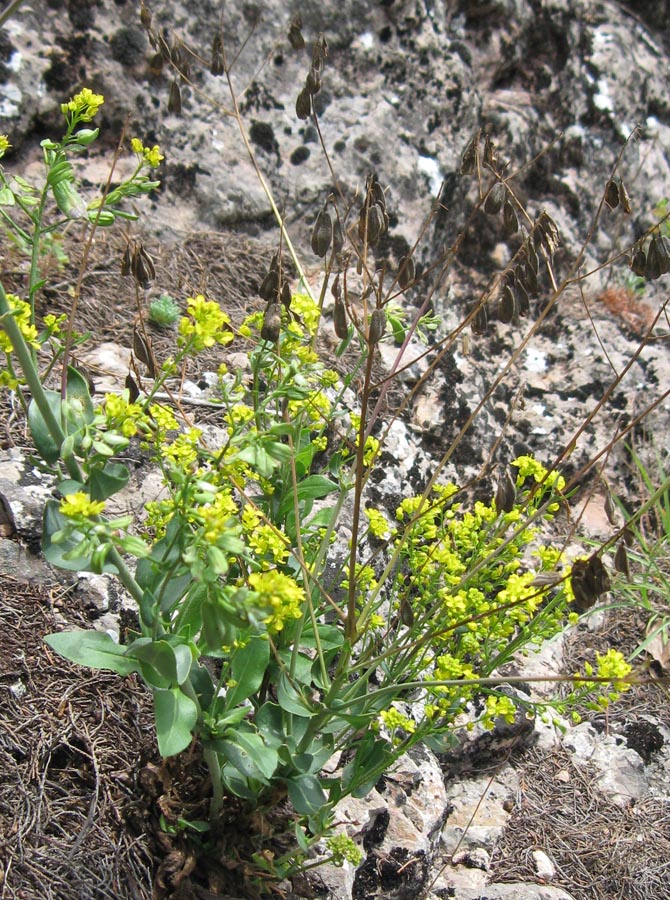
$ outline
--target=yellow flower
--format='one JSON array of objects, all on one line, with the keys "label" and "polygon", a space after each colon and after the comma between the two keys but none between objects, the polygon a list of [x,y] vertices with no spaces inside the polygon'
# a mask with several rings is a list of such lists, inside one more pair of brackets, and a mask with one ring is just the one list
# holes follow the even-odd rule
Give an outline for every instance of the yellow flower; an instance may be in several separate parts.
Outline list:
[{"label": "yellow flower", "polygon": [[133,138],[131,141],[131,147],[141,161],[152,168],[158,168],[164,157],[160,152],[159,146],[155,145],[151,148],[145,147],[139,138]]},{"label": "yellow flower", "polygon": [[67,103],[61,104],[61,110],[64,115],[72,113],[74,117],[83,122],[89,122],[94,118],[104,101],[103,95],[94,93],[88,88],[84,88]]},{"label": "yellow flower", "polygon": [[290,577],[275,570],[260,573],[252,573],[249,577],[249,585],[258,595],[258,602],[261,607],[266,607],[269,613],[264,620],[271,634],[277,633],[283,629],[287,620],[302,618],[302,608],[305,598],[304,590]]},{"label": "yellow flower", "polygon": [[218,303],[206,300],[203,295],[199,295],[194,298],[187,298],[188,316],[181,319],[179,327],[179,346],[186,349],[190,352],[198,352],[217,344],[228,344],[233,338],[229,317],[221,309]]},{"label": "yellow flower", "polygon": [[9,144],[8,136],[3,133],[0,137],[0,159],[4,154],[11,146],[10,142]]},{"label": "yellow flower", "polygon": [[105,501],[92,501],[87,494],[81,491],[67,495],[60,504],[60,512],[67,517],[90,517],[99,515],[105,508]]},{"label": "yellow flower", "polygon": [[[39,346],[37,339],[37,328],[32,324],[31,317],[31,309],[30,304],[13,294],[7,294],[6,298],[8,305],[14,314],[13,316],[21,332],[27,343],[36,348]],[[8,336],[4,331],[0,331],[0,350],[8,354],[12,352],[14,348]]]}]

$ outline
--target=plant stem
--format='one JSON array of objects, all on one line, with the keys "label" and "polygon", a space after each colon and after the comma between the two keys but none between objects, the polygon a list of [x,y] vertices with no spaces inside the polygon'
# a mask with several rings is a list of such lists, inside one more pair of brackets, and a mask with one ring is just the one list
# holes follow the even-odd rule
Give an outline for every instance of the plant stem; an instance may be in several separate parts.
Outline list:
[{"label": "plant stem", "polygon": [[203,742],[203,755],[209,771],[212,784],[212,796],[210,804],[210,820],[214,821],[220,816],[223,806],[223,787],[219,757],[215,750]]}]

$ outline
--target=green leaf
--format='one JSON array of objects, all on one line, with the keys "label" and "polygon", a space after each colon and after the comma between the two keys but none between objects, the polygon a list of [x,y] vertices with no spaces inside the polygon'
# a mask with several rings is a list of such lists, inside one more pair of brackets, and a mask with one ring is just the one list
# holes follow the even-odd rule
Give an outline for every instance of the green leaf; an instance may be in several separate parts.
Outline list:
[{"label": "green leaf", "polygon": [[44,639],[47,644],[60,655],[77,664],[97,669],[107,669],[122,675],[126,675],[138,670],[137,662],[126,655],[126,648],[119,645],[105,632],[78,630],[47,635]]},{"label": "green leaf", "polygon": [[196,704],[177,687],[167,690],[154,690],[155,718],[159,752],[164,757],[172,756],[182,751],[190,744],[192,731],[196,724],[198,715]]},{"label": "green leaf", "polygon": [[256,763],[257,754],[263,745],[262,739],[257,735],[245,735],[242,741],[243,734],[238,734],[228,731],[232,735],[232,739],[220,739],[212,742],[216,750],[220,754],[240,773],[248,778],[267,783],[267,779],[262,770]]},{"label": "green leaf", "polygon": [[237,683],[228,692],[226,696],[226,708],[231,708],[238,705],[253,694],[260,687],[269,662],[270,652],[269,640],[254,635],[244,647],[236,651],[233,657],[231,667],[231,680]]},{"label": "green leaf", "polygon": [[181,685],[188,679],[193,660],[190,648],[184,644],[173,645],[164,640],[138,639],[128,650],[128,655],[147,664],[153,668],[172,685]]},{"label": "green leaf", "polygon": [[320,811],[327,802],[327,798],[321,786],[319,779],[313,774],[301,774],[286,779],[286,783],[289,797],[297,813],[301,815],[308,815]]},{"label": "green leaf", "polygon": [[[298,501],[310,500],[321,498],[338,490],[339,486],[328,478],[321,475],[310,475],[298,484],[295,493],[297,497]],[[279,511],[279,516],[284,516],[294,507],[294,493],[284,501]]]},{"label": "green leaf", "polygon": [[[28,410],[28,423],[35,446],[41,457],[49,464],[54,464],[60,457],[60,446],[52,435],[34,399],[31,399]],[[61,402],[60,394],[54,390],[44,389],[46,400],[49,407],[55,418],[59,423],[61,418],[60,414]]]},{"label": "green leaf", "polygon": [[[277,749],[283,744],[286,738],[287,725],[290,731],[291,719],[290,714],[284,714],[280,706],[274,703],[268,701],[261,706],[257,711],[255,717],[255,723],[265,741],[268,745]],[[288,718],[288,722],[284,721]]]},{"label": "green leaf", "polygon": [[287,675],[282,671],[279,676],[277,690],[277,699],[282,709],[297,716],[310,718],[316,714],[316,711],[311,708],[308,703],[292,685]]},{"label": "green leaf", "polygon": [[279,761],[278,754],[275,748],[267,745],[260,734],[230,729],[227,733],[234,743],[252,759],[256,767],[264,778],[270,779],[276,771]]},{"label": "green leaf", "polygon": [[103,469],[95,469],[91,474],[89,479],[90,495],[92,500],[98,501],[105,500],[122,489],[128,482],[130,473],[128,469],[125,465],[111,462],[107,462]]}]

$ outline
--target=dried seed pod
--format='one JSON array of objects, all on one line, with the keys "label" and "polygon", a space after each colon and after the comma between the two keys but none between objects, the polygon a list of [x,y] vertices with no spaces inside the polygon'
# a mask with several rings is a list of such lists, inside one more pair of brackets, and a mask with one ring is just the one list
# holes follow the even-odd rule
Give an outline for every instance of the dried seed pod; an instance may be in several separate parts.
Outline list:
[{"label": "dried seed pod", "polygon": [[482,132],[478,131],[471,139],[466,146],[462,156],[460,171],[460,175],[469,175],[474,174],[479,170],[480,160],[479,145]]},{"label": "dried seed pod", "polygon": [[335,300],[333,316],[334,320],[334,327],[336,335],[340,340],[345,340],[348,336],[349,331],[348,327],[345,307],[339,296],[335,296]]},{"label": "dried seed pod", "polygon": [[488,318],[486,306],[485,304],[481,304],[477,309],[471,323],[471,329],[473,334],[480,335],[486,332],[488,324]]},{"label": "dried seed pod", "polygon": [[342,226],[339,217],[336,216],[333,223],[333,241],[332,243],[333,251],[336,255],[340,253],[344,245],[344,236]]},{"label": "dried seed pod", "polygon": [[660,275],[666,274],[670,269],[670,239],[658,233],[652,236],[648,252],[648,261],[650,254],[654,253],[656,257],[655,261]]},{"label": "dried seed pod", "polygon": [[279,270],[280,255],[279,252],[275,252],[272,257],[270,262],[269,269],[270,271],[274,271],[278,272]]},{"label": "dried seed pod", "polygon": [[616,527],[616,517],[612,494],[609,489],[606,489],[604,508],[608,521],[612,526]]},{"label": "dried seed pod", "polygon": [[515,315],[517,306],[514,293],[508,284],[503,289],[498,305],[498,317],[499,321],[505,324],[511,323]]},{"label": "dried seed pod", "polygon": [[367,240],[369,245],[374,246],[382,235],[386,232],[387,227],[383,212],[377,204],[373,204],[369,209],[363,208],[359,222],[359,234],[362,240]]},{"label": "dried seed pod", "polygon": [[150,30],[152,22],[152,14],[149,8],[145,4],[142,0],[140,8],[140,22],[143,28],[148,31]]},{"label": "dried seed pod", "polygon": [[503,209],[503,219],[505,231],[510,235],[516,234],[519,228],[519,223],[516,211],[514,205],[508,198],[505,202]]},{"label": "dried seed pod", "polygon": [[271,269],[264,277],[258,290],[259,297],[268,302],[276,301],[279,284],[279,274],[277,270]]},{"label": "dried seed pod", "polygon": [[526,259],[529,265],[533,270],[536,275],[539,271],[539,257],[532,241],[530,239],[526,241],[525,250]]},{"label": "dried seed pod", "polygon": [[531,263],[526,263],[524,267],[524,283],[528,291],[529,296],[536,296],[539,291],[539,285],[537,272],[532,267]]},{"label": "dried seed pod", "polygon": [[368,205],[377,204],[385,213],[386,209],[386,200],[384,192],[376,177],[372,176],[368,182],[368,192],[370,199],[370,204]]},{"label": "dried seed pod", "polygon": [[280,294],[281,304],[288,310],[290,307],[292,299],[292,295],[288,281],[284,281]]},{"label": "dried seed pod", "polygon": [[310,94],[305,87],[303,88],[298,95],[296,102],[296,114],[299,120],[305,120],[309,118],[312,113],[312,99]]},{"label": "dried seed pod", "polygon": [[497,151],[495,145],[488,135],[485,136],[484,153],[484,165],[492,171],[498,169],[498,160]]},{"label": "dried seed pod", "polygon": [[302,32],[302,21],[301,17],[298,13],[291,22],[289,27],[288,36],[289,43],[294,50],[302,50],[305,46],[305,41]]},{"label": "dried seed pod", "polygon": [[371,346],[377,344],[384,334],[387,326],[387,318],[384,310],[378,308],[372,311],[370,318],[368,336],[368,342]]},{"label": "dried seed pod", "polygon": [[630,577],[630,571],[628,557],[625,542],[622,541],[618,544],[614,559],[614,567],[616,571],[622,573],[628,578]]},{"label": "dried seed pod", "polygon": [[495,499],[495,505],[498,512],[511,512],[514,506],[516,499],[516,484],[508,468],[500,477],[496,488]]},{"label": "dried seed pod", "polygon": [[281,306],[277,303],[272,303],[267,308],[264,315],[261,331],[261,339],[276,343],[279,337],[281,324]]},{"label": "dried seed pod", "polygon": [[313,46],[312,59],[312,64],[316,71],[321,72],[323,68],[328,51],[328,46],[323,34],[319,34]]},{"label": "dried seed pod", "polygon": [[646,253],[642,245],[643,244],[638,244],[633,249],[629,265],[634,274],[640,276],[644,276],[646,271],[647,259]]},{"label": "dried seed pod", "polygon": [[614,179],[610,179],[606,186],[604,197],[605,204],[612,210],[616,209],[619,206],[620,200],[618,183]]},{"label": "dried seed pod", "polygon": [[130,248],[130,245],[127,245],[122,258],[121,263],[121,276],[128,276],[131,274],[132,256]]},{"label": "dried seed pod", "polygon": [[148,289],[150,281],[155,280],[155,268],[151,258],[144,249],[141,243],[135,250],[132,256],[131,265],[131,270],[133,275],[138,283],[144,290]]},{"label": "dried seed pod", "polygon": [[306,77],[304,89],[311,96],[317,95],[321,88],[321,74],[315,70],[313,66],[310,68]]},{"label": "dried seed pod", "polygon": [[409,255],[402,257],[399,264],[398,281],[401,290],[405,290],[414,282],[416,275],[416,265],[413,256]]},{"label": "dried seed pod", "polygon": [[399,616],[402,624],[409,628],[413,627],[414,621],[414,614],[411,605],[405,596],[401,600],[399,608]]},{"label": "dried seed pod", "polygon": [[318,257],[323,258],[326,254],[331,245],[333,238],[333,223],[329,212],[324,208],[318,215],[312,232],[311,241],[311,246],[313,251]]},{"label": "dried seed pod", "polygon": [[223,47],[223,40],[221,34],[217,33],[213,38],[211,55],[210,60],[210,73],[214,76],[220,76],[224,74],[225,70]]},{"label": "dried seed pod", "polygon": [[622,534],[623,539],[627,547],[632,547],[635,540],[633,531],[630,525],[626,525],[623,529]]},{"label": "dried seed pod", "polygon": [[495,215],[499,213],[502,208],[507,196],[507,189],[503,182],[496,182],[489,192],[484,202],[484,211],[490,215]]},{"label": "dried seed pod", "polygon": [[524,317],[528,315],[530,311],[530,302],[529,293],[524,282],[519,277],[515,276],[513,288],[517,301],[517,311],[519,316]]},{"label": "dried seed pod", "polygon": [[175,115],[180,115],[182,111],[181,93],[179,84],[176,80],[171,83],[168,101],[168,112]]},{"label": "dried seed pod", "polygon": [[150,342],[140,331],[136,325],[133,332],[133,352],[136,358],[146,366],[151,378],[155,377],[156,373],[156,366]]},{"label": "dried seed pod", "polygon": [[539,241],[539,246],[543,247],[548,255],[552,256],[555,250],[560,244],[560,235],[556,224],[552,218],[544,211],[540,213],[535,223],[536,227],[533,233],[536,249],[539,249],[537,241]]},{"label": "dried seed pod", "polygon": [[125,377],[125,387],[129,393],[129,402],[133,403],[139,398],[140,394],[139,388],[137,384],[130,373]]},{"label": "dried seed pod", "polygon": [[654,280],[658,279],[662,273],[662,261],[657,249],[657,247],[652,238],[647,249],[644,275],[647,279]]},{"label": "dried seed pod", "polygon": [[632,214],[632,208],[628,192],[622,179],[619,179],[618,189],[619,195],[619,200],[622,208],[625,214]]},{"label": "dried seed pod", "polygon": [[331,286],[331,293],[335,300],[337,301],[341,299],[340,273],[338,272],[335,277]]},{"label": "dried seed pod", "polygon": [[601,595],[610,589],[610,579],[600,558],[594,554],[588,560],[578,559],[573,562],[571,576],[571,584],[574,596],[574,608],[581,613],[585,612],[593,606]]}]

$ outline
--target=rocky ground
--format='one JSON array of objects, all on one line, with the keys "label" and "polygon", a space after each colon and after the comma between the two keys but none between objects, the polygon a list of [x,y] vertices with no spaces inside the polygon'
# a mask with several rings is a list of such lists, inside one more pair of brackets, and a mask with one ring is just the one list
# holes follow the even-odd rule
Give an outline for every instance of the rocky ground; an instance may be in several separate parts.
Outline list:
[{"label": "rocky ground", "polygon": [[[104,94],[101,146],[81,166],[90,191],[103,182],[123,129],[163,148],[162,189],[137,206],[142,218],[127,236],[141,236],[157,262],[157,278],[145,299],[166,291],[182,303],[187,294],[206,290],[236,316],[263,305],[255,292],[279,238],[268,194],[282,211],[311,289],[320,289],[320,265],[309,249],[310,226],[332,190],[351,203],[372,170],[385,188],[392,228],[382,250],[392,266],[413,246],[421,278],[410,299],[417,307],[427,299],[447,335],[486,293],[491,320],[485,334],[462,333],[427,378],[427,361],[408,366],[388,404],[413,396],[390,433],[374,500],[394,498],[417,484],[475,412],[450,464],[449,476],[461,481],[520,452],[533,452],[547,464],[557,461],[577,489],[574,520],[563,525],[601,542],[613,533],[603,509],[605,480],[633,506],[640,501],[640,484],[623,440],[610,447],[615,434],[626,434],[650,466],[668,459],[667,277],[641,285],[632,282],[626,252],[653,222],[658,202],[670,196],[670,40],[667,3],[623,4],[593,0],[494,0],[490,2],[375,2],[239,4],[152,2],[153,26],[191,65],[182,79],[148,42],[135,2],[35,2],[23,3],[0,31],[0,129],[14,144],[5,168],[39,178],[41,140],[59,127],[59,104],[85,85]],[[122,598],[101,581],[64,579],[38,559],[40,505],[50,489],[25,461],[30,448],[20,416],[5,397],[0,471],[1,589],[0,686],[3,692],[0,782],[0,850],[3,898],[198,898],[254,896],[245,871],[247,844],[222,835],[219,858],[207,864],[176,826],[180,818],[195,818],[204,799],[198,759],[185,760],[180,771],[160,762],[151,739],[150,712],[141,685],[106,675],[85,677],[46,652],[40,638],[64,623],[124,628]],[[635,688],[612,712],[561,733],[538,722],[471,738],[448,760],[417,753],[346,814],[367,855],[358,871],[326,871],[310,884],[280,885],[285,894],[333,898],[544,898],[670,898],[670,708],[665,694],[654,685]],[[510,182],[531,219],[544,209],[558,224],[562,243],[554,259],[559,292],[545,280],[526,320],[497,322],[497,274],[520,245],[498,218],[476,210],[478,179],[460,175],[463,150],[477,128],[488,132],[509,164]],[[118,268],[126,235],[97,235],[82,289],[79,328],[92,332],[86,363],[99,387],[123,384],[138,306]],[[576,670],[585,644],[633,650],[645,635],[645,610],[616,611],[617,595],[608,614],[598,613],[524,669],[529,674]],[[80,235],[73,228],[62,237],[69,261],[61,271],[53,261],[40,311],[67,310],[81,255]],[[330,49],[315,106],[320,128],[295,116],[295,101],[309,68],[309,47],[322,31]],[[206,70],[214,34],[222,26],[233,91]],[[630,214],[600,202],[615,167],[630,193]],[[4,279],[20,291],[26,265],[17,249],[2,241]],[[201,402],[210,359],[188,373],[190,400]],[[286,38],[290,22],[300,12],[307,48],[295,51]],[[240,134],[233,103],[238,102],[249,145],[270,190],[264,191]],[[169,353],[172,337],[157,329],[151,333],[156,354]],[[393,363],[390,346],[380,353],[379,371]],[[117,163],[122,174],[132,164],[126,147]],[[336,344],[326,325],[323,353]],[[147,476],[138,460],[135,487]],[[176,84],[182,113],[174,114]]]}]

